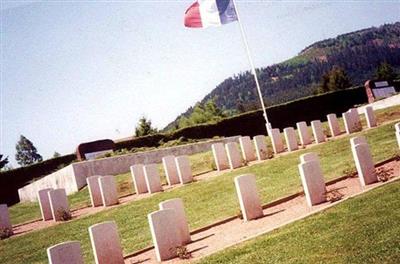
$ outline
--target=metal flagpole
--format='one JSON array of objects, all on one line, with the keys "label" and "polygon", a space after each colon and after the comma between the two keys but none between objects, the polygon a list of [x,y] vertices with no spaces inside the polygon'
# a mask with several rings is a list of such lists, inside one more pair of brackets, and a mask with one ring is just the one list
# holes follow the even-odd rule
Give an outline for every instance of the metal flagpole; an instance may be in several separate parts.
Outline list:
[{"label": "metal flagpole", "polygon": [[232,0],[235,8],[236,14],[240,28],[241,32],[242,39],[247,52],[248,59],[251,66],[252,71],[255,81],[259,97],[260,102],[262,107],[263,113],[266,123],[267,132],[269,135],[269,130],[272,129],[271,125],[269,122],[262,95],[256,71],[251,55],[246,36],[243,26],[241,22],[237,6],[235,0]]}]

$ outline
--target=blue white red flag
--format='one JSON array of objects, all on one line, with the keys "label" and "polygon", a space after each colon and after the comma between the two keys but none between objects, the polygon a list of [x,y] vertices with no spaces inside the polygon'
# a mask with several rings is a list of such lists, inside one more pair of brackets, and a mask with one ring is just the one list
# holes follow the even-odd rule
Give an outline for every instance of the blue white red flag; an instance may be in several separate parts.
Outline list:
[{"label": "blue white red flag", "polygon": [[198,0],[194,3],[186,10],[184,18],[184,26],[192,28],[205,28],[211,26],[220,26],[238,20],[233,0]]}]

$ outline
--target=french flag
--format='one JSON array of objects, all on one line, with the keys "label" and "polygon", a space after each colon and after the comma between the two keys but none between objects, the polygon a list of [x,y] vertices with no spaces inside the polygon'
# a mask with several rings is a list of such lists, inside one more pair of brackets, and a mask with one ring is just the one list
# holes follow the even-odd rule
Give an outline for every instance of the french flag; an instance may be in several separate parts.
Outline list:
[{"label": "french flag", "polygon": [[191,28],[206,28],[210,26],[220,26],[238,20],[233,0],[198,0],[194,3],[186,10],[184,18],[184,26]]}]

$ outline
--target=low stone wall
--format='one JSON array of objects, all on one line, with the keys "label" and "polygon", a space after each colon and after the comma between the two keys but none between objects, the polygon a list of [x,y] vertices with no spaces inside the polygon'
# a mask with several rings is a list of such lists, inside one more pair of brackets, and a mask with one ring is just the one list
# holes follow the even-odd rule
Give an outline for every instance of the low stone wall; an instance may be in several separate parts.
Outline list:
[{"label": "low stone wall", "polygon": [[18,194],[21,202],[24,201],[33,201],[37,200],[37,191],[47,188],[63,188],[66,190],[67,194],[75,192],[79,190],[83,186],[79,186],[77,183],[74,171],[73,164],[72,164],[57,171],[19,189],[18,190]]},{"label": "low stone wall", "polygon": [[65,188],[68,195],[69,194],[76,192],[86,185],[86,178],[95,175],[114,175],[129,172],[131,166],[135,164],[142,164],[161,163],[163,156],[173,155],[177,156],[182,155],[190,155],[202,152],[211,151],[211,145],[220,142],[225,143],[238,142],[239,136],[225,138],[212,140],[179,146],[154,150],[145,152],[141,152],[106,158],[95,160],[86,161],[74,163],[62,169],[44,177],[18,190],[20,201],[36,201],[37,191],[46,188]]}]

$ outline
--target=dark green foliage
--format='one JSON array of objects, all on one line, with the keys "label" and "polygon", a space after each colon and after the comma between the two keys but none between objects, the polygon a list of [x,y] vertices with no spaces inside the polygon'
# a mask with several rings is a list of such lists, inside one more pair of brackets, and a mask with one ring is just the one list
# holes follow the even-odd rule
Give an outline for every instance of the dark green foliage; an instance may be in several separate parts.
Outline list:
[{"label": "dark green foliage", "polygon": [[351,86],[351,82],[346,73],[342,68],[338,67],[334,67],[334,68],[322,76],[322,78],[320,86],[318,92],[320,93],[324,93],[338,90],[342,90],[347,88]]},{"label": "dark green foliage", "polygon": [[[374,27],[338,36],[337,38],[320,41],[306,48],[297,56],[287,61],[257,70],[260,85],[265,103],[270,106],[302,98],[316,93],[323,75],[335,66],[342,68],[347,74],[350,81],[355,85],[361,85],[367,80],[372,78],[379,64],[385,61],[395,68],[400,67],[400,22],[384,25],[380,27]],[[258,109],[260,105],[253,77],[249,70],[226,79],[199,102],[203,103],[212,98],[216,98],[216,105],[224,111],[239,113],[245,111],[253,110],[255,105]],[[180,115],[176,120],[167,126],[164,131],[176,128]],[[182,116],[187,116],[194,111],[191,106]]]},{"label": "dark green foliage", "polygon": [[56,151],[55,151],[53,155],[53,158],[56,158],[61,156],[61,154]]},{"label": "dark green foliage", "polygon": [[68,155],[62,156],[50,159],[27,166],[5,171],[0,171],[0,203],[14,204],[19,201],[17,190],[27,184],[32,180],[49,174],[53,172],[58,169],[62,165],[67,165],[71,163],[76,159],[75,153]]},{"label": "dark green foliage", "polygon": [[147,118],[143,116],[143,117],[140,118],[138,124],[135,129],[135,136],[138,137],[149,135],[156,133],[157,133],[157,129],[152,127],[152,125],[151,120],[147,120]]},{"label": "dark green foliage", "polygon": [[[356,88],[341,90],[316,96],[312,96],[287,103],[274,106],[267,108],[268,117],[274,128],[283,128],[296,125],[299,121],[326,120],[326,115],[330,113],[340,114],[346,111],[355,105],[367,102],[364,86],[356,87]],[[160,146],[160,142],[165,142],[183,137],[189,139],[213,138],[215,136],[225,136],[246,135],[253,136],[261,134],[266,134],[265,122],[261,110],[257,110],[222,119],[218,122],[209,124],[200,124],[189,127],[182,128],[170,133],[159,133],[126,141],[116,143],[116,149],[129,149],[143,147],[156,147]]]},{"label": "dark green foliage", "polygon": [[216,105],[214,99],[210,99],[203,104],[197,103],[193,110],[193,111],[188,117],[182,116],[179,120],[178,124],[178,128],[181,128],[198,124],[207,123],[211,123],[216,122],[220,120],[224,117],[226,116]]},{"label": "dark green foliage", "polygon": [[8,162],[8,157],[7,157],[3,159],[3,155],[1,153],[0,156],[0,170],[2,169],[7,165],[9,161]]},{"label": "dark green foliage", "polygon": [[375,74],[375,78],[379,80],[391,80],[395,78],[397,76],[393,69],[391,65],[385,61],[386,62],[381,63],[377,69]]},{"label": "dark green foliage", "polygon": [[19,140],[16,145],[16,150],[15,159],[19,165],[24,166],[30,165],[43,160],[41,155],[38,153],[36,148],[31,141],[22,135],[21,135]]}]

